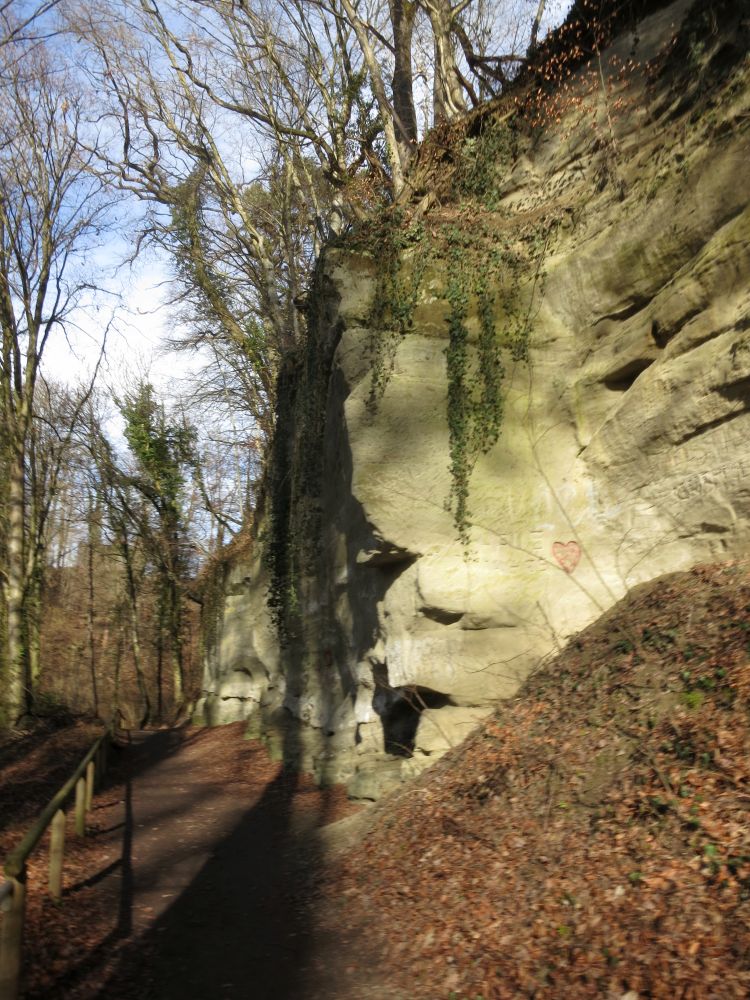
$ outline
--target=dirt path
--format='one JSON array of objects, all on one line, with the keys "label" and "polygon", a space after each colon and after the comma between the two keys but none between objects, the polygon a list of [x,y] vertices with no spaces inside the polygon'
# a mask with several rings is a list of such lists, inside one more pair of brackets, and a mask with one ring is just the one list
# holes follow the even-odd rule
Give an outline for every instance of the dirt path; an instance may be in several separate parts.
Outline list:
[{"label": "dirt path", "polygon": [[[381,987],[371,988],[374,971],[365,936],[326,918],[320,922],[315,906],[315,883],[323,862],[320,828],[353,812],[341,789],[322,790],[271,762],[261,745],[241,740],[242,727],[232,726],[217,730],[192,730],[133,734],[117,768],[121,781],[104,790],[98,798],[88,859],[78,859],[74,883],[66,889],[64,942],[69,946],[78,936],[91,938],[86,957],[79,956],[50,983],[30,972],[27,997],[126,1000],[351,1000],[389,996]],[[47,903],[43,905],[47,918],[58,919]],[[48,948],[66,951],[59,940]]]}]

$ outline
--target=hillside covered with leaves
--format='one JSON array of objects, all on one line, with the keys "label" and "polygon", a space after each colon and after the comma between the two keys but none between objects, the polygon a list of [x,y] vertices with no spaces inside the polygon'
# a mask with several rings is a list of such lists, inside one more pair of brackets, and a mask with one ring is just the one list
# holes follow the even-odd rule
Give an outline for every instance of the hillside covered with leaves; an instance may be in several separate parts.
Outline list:
[{"label": "hillside covered with leaves", "polygon": [[377,806],[367,833],[343,860],[326,891],[347,901],[348,915],[378,937],[404,993],[416,1000],[497,1000],[514,997],[742,998],[750,992],[750,838],[747,813],[750,797],[750,565],[738,562],[703,566],[641,586],[571,642],[484,725],[413,784]]}]

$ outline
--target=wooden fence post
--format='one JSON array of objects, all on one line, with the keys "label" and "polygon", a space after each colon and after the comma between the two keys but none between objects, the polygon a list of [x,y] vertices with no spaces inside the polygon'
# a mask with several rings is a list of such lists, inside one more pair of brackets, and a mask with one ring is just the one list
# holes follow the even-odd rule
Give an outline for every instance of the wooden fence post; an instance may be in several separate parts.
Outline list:
[{"label": "wooden fence post", "polygon": [[22,957],[26,883],[26,867],[17,878],[10,878],[14,892],[2,903],[2,917],[0,931],[0,1000],[17,1000],[20,994],[20,981]]},{"label": "wooden fence post", "polygon": [[95,781],[95,764],[92,759],[87,765],[85,775],[86,788],[85,807],[87,812],[91,810],[93,802],[94,787]]},{"label": "wooden fence post", "polygon": [[75,831],[78,836],[85,836],[86,828],[86,779],[82,777],[76,782],[75,799]]},{"label": "wooden fence post", "polygon": [[64,860],[65,823],[64,806],[75,788],[75,832],[82,837],[86,835],[86,811],[92,807],[94,788],[97,777],[101,778],[106,764],[108,730],[96,741],[75,771],[53,797],[18,845],[6,857],[4,867],[5,880],[0,879],[0,1000],[18,1000],[20,987],[27,870],[26,861],[46,830],[51,825],[49,869],[49,890],[52,898],[60,900],[62,892],[62,872]]},{"label": "wooden fence post", "polygon": [[51,832],[49,858],[49,892],[53,899],[60,900],[62,893],[62,879],[64,855],[65,829],[65,823],[66,819],[64,811],[61,809],[56,812],[51,824]]}]

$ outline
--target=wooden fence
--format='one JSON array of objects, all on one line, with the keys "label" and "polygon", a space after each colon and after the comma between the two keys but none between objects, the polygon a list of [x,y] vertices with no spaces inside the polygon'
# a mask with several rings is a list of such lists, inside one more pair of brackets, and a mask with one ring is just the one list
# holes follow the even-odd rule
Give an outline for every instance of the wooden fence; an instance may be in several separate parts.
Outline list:
[{"label": "wooden fence", "polygon": [[18,1000],[20,987],[26,890],[27,860],[46,830],[51,827],[49,850],[49,893],[55,901],[61,899],[66,820],[65,805],[74,794],[75,831],[78,836],[86,836],[86,816],[92,805],[95,786],[105,773],[111,730],[107,729],[92,746],[73,774],[53,797],[16,848],[7,855],[4,866],[5,881],[0,884],[0,1000]]}]

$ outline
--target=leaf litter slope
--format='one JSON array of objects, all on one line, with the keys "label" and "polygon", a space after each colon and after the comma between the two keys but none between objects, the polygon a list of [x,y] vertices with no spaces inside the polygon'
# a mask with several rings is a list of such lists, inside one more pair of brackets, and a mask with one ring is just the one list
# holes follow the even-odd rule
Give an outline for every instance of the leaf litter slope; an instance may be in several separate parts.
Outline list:
[{"label": "leaf litter slope", "polygon": [[0,733],[0,859],[8,852],[26,832],[29,826],[56,792],[67,780],[102,730],[102,726],[91,722],[66,720],[58,725],[52,720],[39,720],[28,730],[11,730]]},{"label": "leaf litter slope", "polygon": [[[313,890],[305,905],[321,924],[317,940],[340,940],[341,927],[365,928],[368,948],[389,957],[376,964],[379,987],[371,984],[367,996],[468,1000],[514,997],[746,997],[750,991],[750,829],[746,821],[750,792],[750,572],[747,563],[701,567],[642,587],[581,635],[481,729],[416,782],[376,807],[368,819],[369,833],[329,868],[324,899]],[[26,987],[28,996],[92,998],[127,962],[128,937],[112,927],[118,887],[99,877],[118,851],[105,830],[117,827],[121,798],[116,771],[91,816],[95,837],[69,846],[65,906],[59,910],[44,899],[44,857],[32,862]],[[255,745],[242,742],[238,726],[190,737],[216,782],[234,796],[244,782],[261,788],[278,773]],[[313,972],[310,995],[343,995],[326,982],[317,989]],[[305,801],[316,796],[306,781],[299,788]],[[327,818],[342,816],[343,802]]]},{"label": "leaf litter slope", "polygon": [[344,858],[325,891],[347,899],[353,918],[369,921],[390,956],[390,971],[412,1000],[571,997],[744,998],[750,995],[750,633],[750,569],[747,562],[697,568],[643,585],[575,639],[487,723],[416,782],[376,808],[368,834]]}]

